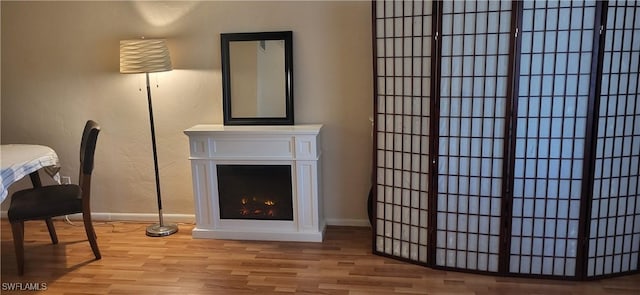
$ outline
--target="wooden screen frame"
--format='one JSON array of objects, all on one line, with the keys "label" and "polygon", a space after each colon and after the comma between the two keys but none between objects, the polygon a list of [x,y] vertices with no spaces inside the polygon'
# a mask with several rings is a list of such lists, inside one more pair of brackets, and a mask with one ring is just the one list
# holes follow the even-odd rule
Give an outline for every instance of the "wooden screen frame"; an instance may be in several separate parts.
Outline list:
[{"label": "wooden screen frame", "polygon": [[[505,122],[502,175],[502,191],[499,266],[497,272],[481,271],[439,266],[435,264],[437,238],[435,228],[437,218],[434,210],[437,206],[438,179],[438,144],[440,88],[441,59],[442,45],[439,39],[442,23],[442,2],[433,0],[431,22],[432,32],[430,76],[432,86],[430,90],[429,144],[428,201],[428,225],[426,229],[428,233],[427,256],[426,262],[396,256],[376,249],[376,239],[378,207],[373,205],[373,228],[372,237],[374,241],[372,251],[376,254],[434,268],[466,272],[524,277],[581,280],[615,276],[631,273],[639,273],[640,269],[622,273],[615,273],[598,276],[588,276],[587,271],[587,257],[589,252],[588,235],[591,230],[589,222],[585,222],[590,216],[593,197],[595,155],[600,98],[603,51],[606,33],[607,13],[608,6],[606,1],[597,1],[593,31],[594,35],[592,46],[591,73],[588,100],[583,165],[579,214],[578,242],[576,258],[575,276],[563,276],[539,274],[521,274],[509,272],[509,266],[511,241],[515,156],[515,131],[517,127],[517,117],[518,103],[516,98],[519,91],[521,39],[518,35],[523,19],[523,1],[512,1],[510,46],[506,109],[504,118]],[[374,75],[374,96],[377,101],[379,95],[377,51],[377,22],[376,8],[378,4],[387,2],[373,0],[372,6],[373,59]],[[378,141],[378,120],[374,120],[373,187],[374,202],[377,195],[377,185]],[[374,116],[378,115],[378,101],[374,105]]]}]

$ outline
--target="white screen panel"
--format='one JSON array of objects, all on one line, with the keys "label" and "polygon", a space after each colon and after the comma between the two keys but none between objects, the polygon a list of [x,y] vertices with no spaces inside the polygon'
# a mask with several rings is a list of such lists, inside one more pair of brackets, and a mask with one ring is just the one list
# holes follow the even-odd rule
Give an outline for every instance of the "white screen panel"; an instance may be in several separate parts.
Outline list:
[{"label": "white screen panel", "polygon": [[428,1],[375,1],[376,77],[377,86],[376,107],[376,195],[373,202],[377,212],[374,221],[376,228],[375,251],[423,263],[427,263],[428,179],[429,109],[430,99],[431,43],[432,3]]},{"label": "white screen panel", "polygon": [[591,60],[591,47],[593,43],[593,21],[595,17],[596,1],[572,2],[545,1],[541,2],[524,2],[521,38],[520,80],[517,101],[517,117],[512,222],[512,233],[509,271],[514,273],[561,276],[575,276],[582,177]]},{"label": "white screen panel", "polygon": [[444,1],[443,5],[442,26],[442,57],[441,62],[438,177],[436,265],[473,270],[498,272],[501,197],[506,93],[506,78],[508,74],[509,41],[511,14],[511,1],[478,2],[474,1]]},{"label": "white screen panel", "polygon": [[608,3],[607,18],[603,63],[602,83],[596,145],[596,153],[587,268],[587,275],[591,277],[638,270],[638,255],[640,251],[640,213],[637,209],[640,198],[640,174],[639,170],[640,160],[640,109],[638,81],[640,58],[640,8],[636,2],[617,1]]}]

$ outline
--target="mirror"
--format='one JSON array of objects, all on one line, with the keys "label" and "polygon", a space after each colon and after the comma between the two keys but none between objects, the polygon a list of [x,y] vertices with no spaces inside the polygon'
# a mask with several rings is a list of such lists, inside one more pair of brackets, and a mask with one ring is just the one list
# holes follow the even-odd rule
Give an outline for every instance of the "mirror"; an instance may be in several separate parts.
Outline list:
[{"label": "mirror", "polygon": [[223,109],[225,125],[294,125],[293,108],[292,38],[292,31],[284,31],[280,32],[240,33],[221,33],[223,88]]}]

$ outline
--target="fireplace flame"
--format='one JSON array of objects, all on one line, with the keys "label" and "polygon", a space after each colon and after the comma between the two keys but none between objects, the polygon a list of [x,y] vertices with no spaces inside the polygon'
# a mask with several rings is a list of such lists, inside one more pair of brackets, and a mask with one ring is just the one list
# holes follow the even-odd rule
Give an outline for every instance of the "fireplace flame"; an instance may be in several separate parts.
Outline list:
[{"label": "fireplace flame", "polygon": [[240,207],[238,211],[241,216],[261,216],[276,217],[278,214],[278,210],[276,206],[275,208],[277,202],[271,199],[263,199],[256,197],[249,197],[245,196],[240,198]]}]

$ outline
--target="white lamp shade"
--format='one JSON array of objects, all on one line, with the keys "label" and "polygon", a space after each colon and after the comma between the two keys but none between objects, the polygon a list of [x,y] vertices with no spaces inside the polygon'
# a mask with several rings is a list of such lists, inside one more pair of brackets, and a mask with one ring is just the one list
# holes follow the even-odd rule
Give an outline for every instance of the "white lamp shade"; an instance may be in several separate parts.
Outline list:
[{"label": "white lamp shade", "polygon": [[172,66],[169,52],[164,39],[139,39],[135,40],[120,40],[120,73],[146,73],[166,71],[172,70]]}]

